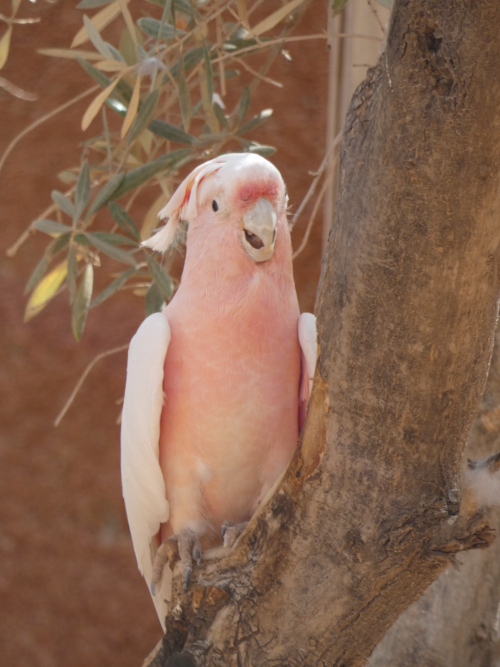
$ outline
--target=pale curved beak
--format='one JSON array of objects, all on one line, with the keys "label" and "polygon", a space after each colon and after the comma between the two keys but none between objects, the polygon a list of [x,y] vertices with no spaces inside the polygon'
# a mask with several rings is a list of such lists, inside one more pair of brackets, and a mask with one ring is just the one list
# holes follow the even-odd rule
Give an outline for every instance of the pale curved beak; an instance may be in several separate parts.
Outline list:
[{"label": "pale curved beak", "polygon": [[271,258],[274,252],[276,236],[277,219],[277,215],[274,207],[267,198],[260,198],[248,212],[243,217],[243,240],[244,246],[251,258],[257,262],[262,262]]}]

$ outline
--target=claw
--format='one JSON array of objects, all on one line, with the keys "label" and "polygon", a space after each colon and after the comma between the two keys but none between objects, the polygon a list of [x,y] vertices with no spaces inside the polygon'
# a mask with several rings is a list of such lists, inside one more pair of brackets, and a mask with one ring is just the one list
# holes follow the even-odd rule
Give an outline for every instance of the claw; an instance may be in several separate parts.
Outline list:
[{"label": "claw", "polygon": [[151,594],[154,596],[156,593],[156,584],[155,582],[151,582],[150,587]]}]

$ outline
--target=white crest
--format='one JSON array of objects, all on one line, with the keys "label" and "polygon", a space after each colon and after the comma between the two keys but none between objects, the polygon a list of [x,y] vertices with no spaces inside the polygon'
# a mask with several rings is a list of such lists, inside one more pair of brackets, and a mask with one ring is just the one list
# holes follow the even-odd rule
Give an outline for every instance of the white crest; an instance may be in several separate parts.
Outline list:
[{"label": "white crest", "polygon": [[174,244],[179,228],[179,221],[184,220],[189,221],[195,218],[197,214],[197,201],[198,187],[204,178],[217,172],[226,161],[225,156],[223,155],[196,167],[181,183],[167,204],[157,215],[162,219],[167,219],[166,224],[148,240],[144,241],[143,245],[160,252],[165,252]]}]

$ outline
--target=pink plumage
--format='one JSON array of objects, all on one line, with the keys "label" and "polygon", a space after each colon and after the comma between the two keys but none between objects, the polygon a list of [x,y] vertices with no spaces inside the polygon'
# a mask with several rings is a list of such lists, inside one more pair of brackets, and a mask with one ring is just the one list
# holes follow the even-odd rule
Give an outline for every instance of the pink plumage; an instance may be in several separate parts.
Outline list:
[{"label": "pink plumage", "polygon": [[[139,566],[147,580],[150,576],[157,535],[162,541],[174,536],[186,554],[185,567],[199,544],[205,549],[221,543],[220,530],[224,521],[245,522],[287,466],[295,450],[314,369],[316,350],[314,319],[310,314],[300,316],[293,278],[291,241],[286,218],[286,193],[279,171],[264,158],[248,154],[229,154],[200,166],[184,180],[161,215],[168,217],[167,225],[145,244],[164,252],[175,239],[179,221],[186,218],[189,223],[185,264],[180,287],[163,314],[149,317],[131,342],[122,427],[122,470],[125,502]],[[146,416],[142,415],[136,388],[140,384],[156,396]],[[163,363],[163,402],[158,402],[158,368],[151,383],[147,378],[150,364]],[[161,622],[168,585],[162,580],[162,589],[154,597]],[[145,437],[139,434],[145,420],[157,422]]]}]

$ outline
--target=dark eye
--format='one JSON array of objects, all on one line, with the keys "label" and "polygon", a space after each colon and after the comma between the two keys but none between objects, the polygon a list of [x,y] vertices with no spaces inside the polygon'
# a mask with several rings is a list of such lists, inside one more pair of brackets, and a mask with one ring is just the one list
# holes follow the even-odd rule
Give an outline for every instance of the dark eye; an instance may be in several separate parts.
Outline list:
[{"label": "dark eye", "polygon": [[218,204],[216,200],[213,200],[212,203],[212,207],[214,212],[216,212],[220,209],[219,208]]}]

